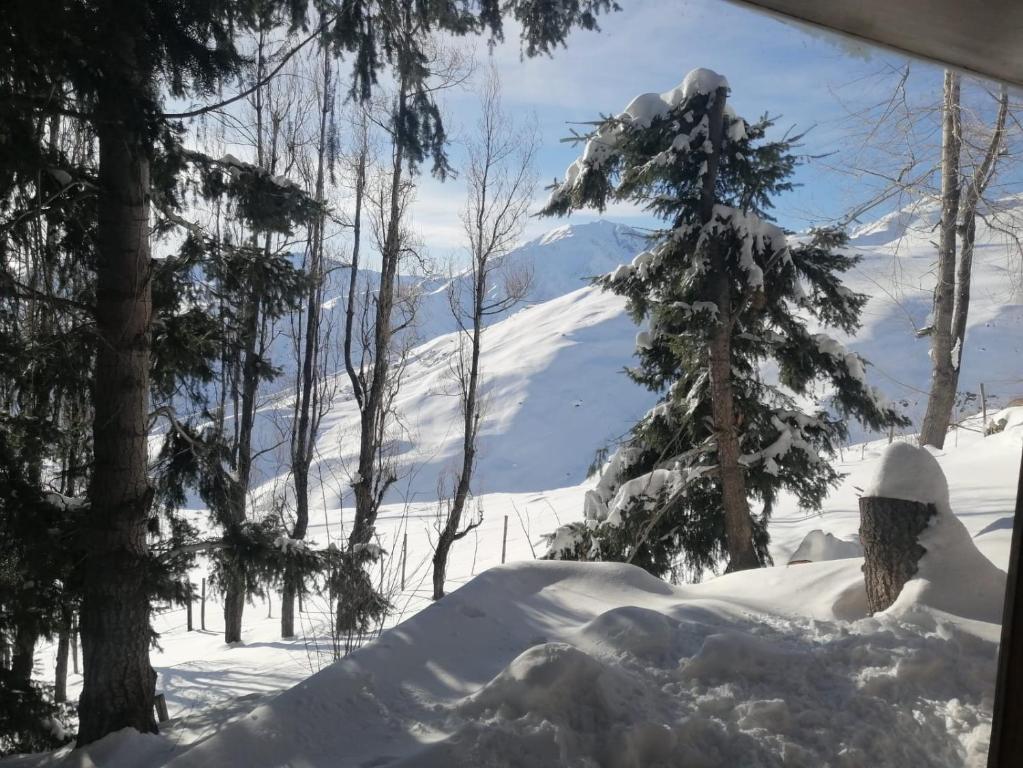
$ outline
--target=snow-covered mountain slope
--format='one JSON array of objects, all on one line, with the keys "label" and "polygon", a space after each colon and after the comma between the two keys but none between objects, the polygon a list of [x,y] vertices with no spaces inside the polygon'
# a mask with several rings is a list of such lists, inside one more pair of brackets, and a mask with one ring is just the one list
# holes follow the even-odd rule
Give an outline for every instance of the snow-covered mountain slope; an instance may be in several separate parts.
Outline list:
[{"label": "snow-covered mountain slope", "polygon": [[[536,491],[582,481],[596,449],[619,438],[655,399],[636,387],[620,372],[629,362],[636,330],[624,312],[624,301],[587,284],[589,279],[631,259],[643,246],[640,234],[621,225],[602,221],[559,227],[517,249],[506,258],[515,265],[531,270],[534,278],[525,302],[491,323],[483,336],[482,388],[485,410],[481,425],[477,493],[493,491]],[[452,361],[460,343],[449,307],[448,281],[435,281],[426,285],[418,313],[418,335],[431,338],[412,349],[396,404],[398,416],[392,446],[401,479],[387,498],[413,500],[436,499],[438,479],[448,474],[459,460],[459,405]],[[310,496],[329,508],[345,503],[358,449],[358,413],[343,370],[330,378],[337,390],[317,443],[318,458],[312,473],[319,483]],[[280,438],[292,416],[288,392],[268,399],[258,421],[260,448],[269,448],[258,461],[259,498],[285,490],[288,447]],[[333,324],[340,323],[340,301],[328,300]],[[334,285],[335,293],[346,286]]]},{"label": "snow-covered mountain slope", "polygon": [[[621,370],[632,363],[636,329],[625,314],[623,301],[586,285],[586,279],[628,261],[643,245],[636,231],[607,222],[561,226],[510,254],[509,260],[532,267],[534,282],[528,305],[496,320],[484,335],[482,367],[487,407],[482,426],[476,492],[532,492],[581,482],[596,450],[620,436],[656,399],[629,382]],[[839,338],[871,362],[868,378],[918,423],[925,407],[930,371],[928,339],[915,336],[927,324],[934,281],[933,210],[898,211],[853,233],[852,246],[863,260],[846,278],[850,288],[870,295],[859,334]],[[419,315],[422,343],[413,349],[397,404],[400,420],[392,438],[401,481],[390,491],[390,501],[437,499],[438,482],[458,462],[459,408],[451,363],[458,341],[448,307],[447,281],[433,281],[426,288]],[[1019,285],[1019,256],[1001,234],[982,224],[978,236],[969,327],[959,390],[977,393],[984,382],[993,409],[1023,394],[1023,307]],[[335,377],[336,393],[317,445],[319,485],[311,495],[328,509],[345,503],[358,442],[356,409],[343,373]],[[262,492],[286,492],[287,449],[282,445],[262,455],[259,480]],[[269,401],[261,414],[262,448],[279,444],[291,412],[287,397]],[[853,423],[853,441],[871,438]],[[341,301],[331,300],[331,311],[338,314]]]},{"label": "snow-covered mountain slope", "polygon": [[[317,616],[307,602],[299,641],[277,640],[277,622],[249,608],[244,644],[225,648],[216,634],[184,632],[182,610],[159,616],[162,648],[153,659],[174,720],[160,737],[124,731],[69,757],[66,752],[20,765],[142,766],[517,766],[541,768],[560,766],[832,766],[882,768],[983,766],[987,749],[999,627],[989,621],[1000,596],[955,576],[955,566],[976,547],[1001,568],[1005,567],[1020,450],[1023,446],[1023,407],[992,414],[1007,425],[1002,432],[982,438],[975,417],[935,460],[948,480],[950,509],[964,526],[965,536],[934,565],[955,577],[934,581],[943,593],[914,588],[902,609],[866,619],[861,558],[857,557],[731,574],[696,585],[673,587],[627,565],[533,562],[526,530],[544,530],[579,506],[585,485],[537,494],[487,495],[484,527],[453,550],[452,585],[469,582],[435,605],[416,592],[430,582],[420,563],[430,521],[385,510],[384,541],[395,553],[403,532],[409,533],[409,586],[392,594],[408,619],[345,660],[308,676],[323,663],[315,648],[327,639],[310,628]],[[846,478],[822,515],[807,517],[789,500],[782,500],[771,527],[776,561],[783,564],[809,532],[820,529],[844,538],[857,527],[856,495],[874,481],[888,443],[883,440],[853,448],[840,463]],[[502,515],[520,513],[523,527],[508,538],[508,565],[500,568]],[[208,607],[209,628],[219,631],[221,619]],[[275,698],[266,692],[294,685]]]}]

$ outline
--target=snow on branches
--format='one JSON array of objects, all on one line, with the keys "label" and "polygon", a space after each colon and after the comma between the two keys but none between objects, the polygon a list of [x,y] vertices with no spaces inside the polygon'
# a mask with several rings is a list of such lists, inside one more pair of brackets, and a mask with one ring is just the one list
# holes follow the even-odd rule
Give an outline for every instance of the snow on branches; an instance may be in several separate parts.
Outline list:
[{"label": "snow on branches", "polygon": [[[598,120],[589,134],[574,137],[584,149],[553,189],[544,213],[557,216],[622,200],[639,205],[666,225],[649,236],[647,247],[632,260],[596,282],[625,298],[633,319],[643,326],[636,338],[638,365],[627,372],[638,383],[663,395],[657,407],[636,425],[585,499],[585,522],[559,530],[552,538],[551,556],[630,560],[660,575],[679,566],[695,577],[735,554],[728,541],[724,485],[738,477],[742,515],[750,521],[743,534],[752,538],[756,561],[768,562],[766,523],[779,492],[793,493],[805,508],[817,509],[839,476],[827,460],[847,433],[846,418],[857,418],[876,430],[902,421],[867,383],[865,361],[816,328],[853,333],[866,298],[842,286],[841,277],[858,259],[844,252],[845,233],[824,229],[791,239],[769,216],[774,197],[790,189],[798,137],[768,140],[769,119],[747,123],[727,105],[728,81],[710,70],[697,69],[671,91],[638,95],[618,114]],[[726,411],[735,423],[722,423]]]}]

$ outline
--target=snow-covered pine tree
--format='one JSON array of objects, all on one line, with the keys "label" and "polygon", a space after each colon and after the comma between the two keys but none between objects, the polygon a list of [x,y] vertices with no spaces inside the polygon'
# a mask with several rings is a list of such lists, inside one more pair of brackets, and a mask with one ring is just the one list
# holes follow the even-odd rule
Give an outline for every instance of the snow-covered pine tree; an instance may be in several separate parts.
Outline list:
[{"label": "snow-covered pine tree", "polygon": [[695,69],[671,92],[637,96],[620,115],[601,119],[590,134],[576,137],[586,148],[554,187],[543,214],[563,215],[580,208],[604,209],[609,202],[637,203],[666,224],[649,236],[649,248],[597,283],[626,298],[633,319],[648,326],[637,335],[638,367],[626,370],[631,379],[663,396],[611,457],[596,488],[586,494],[584,522],[563,527],[551,537],[551,558],[625,560],[661,576],[674,569],[694,578],[726,561],[732,571],[769,563],[767,523],[780,492],[792,492],[804,508],[817,509],[840,476],[828,460],[847,433],[846,419],[855,418],[874,429],[905,422],[865,380],[865,361],[816,328],[855,332],[866,297],[842,286],[841,277],[858,259],[841,251],[844,233],[820,229],[791,242],[769,216],[773,197],[791,188],[797,137],[768,140],[769,118],[749,124],[728,107],[726,78],[706,69]]}]

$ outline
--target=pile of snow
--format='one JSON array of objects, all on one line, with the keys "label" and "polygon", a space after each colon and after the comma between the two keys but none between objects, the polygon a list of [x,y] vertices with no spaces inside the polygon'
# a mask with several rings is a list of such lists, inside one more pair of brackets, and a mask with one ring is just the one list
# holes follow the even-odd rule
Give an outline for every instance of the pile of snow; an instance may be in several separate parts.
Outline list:
[{"label": "pile of snow", "polygon": [[837,537],[820,529],[816,529],[809,532],[789,559],[787,563],[792,564],[824,561],[863,557],[863,549],[857,537],[852,540],[844,540]]},{"label": "pile of snow", "polygon": [[[578,515],[586,485],[538,494],[491,495],[477,544],[455,548],[448,589],[501,560],[503,514],[512,515],[507,557],[522,561],[485,571],[435,605],[423,598],[415,606],[429,606],[345,660],[308,678],[308,636],[291,643],[277,640],[278,622],[248,613],[244,644],[227,649],[216,635],[184,632],[182,611],[157,617],[163,651],[153,658],[175,720],[158,738],[122,731],[68,758],[68,750],[14,765],[193,766],[561,766],[755,765],[774,766],[982,766],[987,748],[999,626],[978,620],[993,598],[973,593],[967,606],[962,585],[927,572],[935,546],[924,559],[917,592],[912,581],[904,592],[909,610],[867,616],[861,559],[850,558],[731,574],[677,589],[627,565],[531,562],[528,531],[543,532]],[[861,489],[938,503],[945,497],[930,456],[948,480],[949,508],[969,513],[962,521],[985,556],[1005,564],[1023,430],[1023,407],[992,415],[1007,422],[1004,432],[982,438],[976,418],[941,454],[924,456],[877,442],[848,450],[838,468],[847,475],[822,515],[806,517],[794,499],[780,498],[771,525],[773,557],[784,563],[813,529],[847,540],[858,530]],[[409,524],[410,553],[428,549],[428,534]],[[430,582],[409,558],[410,594]],[[231,692],[241,697],[227,706],[198,708]],[[923,478],[928,492],[900,485],[908,477]],[[295,685],[274,698],[248,693]],[[383,544],[400,547],[401,526]],[[955,568],[954,556],[946,548],[941,567]],[[208,606],[207,622],[219,621]],[[970,551],[960,536],[955,546]]]},{"label": "pile of snow", "polygon": [[913,501],[933,505],[937,511],[919,538],[919,543],[926,550],[919,563],[916,576],[907,583],[888,613],[905,618],[918,614],[922,605],[952,615],[996,623],[1001,622],[1006,575],[978,550],[965,526],[951,509],[947,479],[929,448],[898,442],[885,451],[872,484],[865,490],[864,495]]},{"label": "pile of snow", "polygon": [[[630,565],[537,562],[494,568],[374,642],[188,748],[175,742],[173,731],[134,759],[128,753],[104,764],[116,768],[135,766],[407,766],[428,767],[513,766],[808,766],[982,765],[987,747],[996,644],[971,634],[949,619],[927,628],[892,616],[846,621],[806,596],[819,595],[822,579],[833,593],[863,585],[856,560],[735,574],[701,585],[676,589]],[[88,755],[123,736],[118,733],[78,757],[87,766]]]}]

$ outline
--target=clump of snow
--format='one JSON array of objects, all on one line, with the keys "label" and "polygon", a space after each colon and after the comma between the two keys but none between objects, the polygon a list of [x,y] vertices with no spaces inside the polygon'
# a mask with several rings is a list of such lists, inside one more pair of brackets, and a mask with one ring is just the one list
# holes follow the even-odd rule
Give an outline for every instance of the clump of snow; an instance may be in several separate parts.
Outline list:
[{"label": "clump of snow", "polygon": [[[729,89],[728,79],[709,69],[697,68],[689,72],[678,86],[664,93],[642,93],[633,98],[617,116],[617,123],[602,126],[588,140],[580,157],[566,168],[563,182],[551,192],[548,204],[556,202],[581,180],[589,168],[598,168],[615,154],[626,129],[633,128],[648,128],[655,120],[664,118],[673,110],[696,96],[710,94],[722,88]],[[708,124],[705,116],[688,134],[680,134],[673,138],[670,149],[656,155],[650,162],[661,165],[671,162],[677,153],[687,153],[696,147],[708,153]],[[730,140],[739,141],[746,137],[746,123],[726,104],[727,135]],[[685,112],[687,121],[692,118],[692,112]]]},{"label": "clump of snow", "polygon": [[729,89],[729,83],[725,77],[707,68],[695,68],[686,75],[681,84],[670,91],[662,94],[660,98],[672,108],[698,95],[704,95],[712,93],[721,88]]},{"label": "clump of snow", "polygon": [[89,502],[87,497],[70,497],[55,491],[46,491],[43,498],[50,504],[66,511],[78,510],[88,506]]},{"label": "clump of snow", "polygon": [[274,542],[274,546],[284,554],[302,552],[308,550],[308,544],[304,540],[294,539],[282,534],[277,537]]},{"label": "clump of snow", "polygon": [[831,533],[827,533],[819,529],[815,529],[807,534],[798,547],[789,558],[789,563],[820,562],[851,558],[859,558],[863,556],[863,548],[856,536],[856,540],[843,540]]},{"label": "clump of snow", "polygon": [[642,498],[646,507],[650,508],[661,494],[669,496],[683,483],[683,475],[677,470],[660,468],[626,482],[619,487],[609,507],[609,513],[605,521],[606,525],[617,526],[622,524],[622,513],[633,506],[638,499]]},{"label": "clump of snow", "polygon": [[654,119],[664,116],[670,109],[672,105],[666,102],[658,93],[643,93],[634,98],[624,109],[622,115],[631,118],[632,123],[644,127],[649,126]]},{"label": "clump of snow", "polygon": [[653,661],[665,660],[677,644],[680,623],[658,611],[636,606],[624,606],[607,611],[579,628],[576,641],[579,646],[595,649],[598,653],[627,654]]},{"label": "clump of snow", "polygon": [[895,602],[886,613],[906,619],[913,618],[923,606],[948,614],[984,622],[1001,623],[1006,575],[980,552],[963,524],[951,509],[947,479],[928,447],[917,447],[905,442],[896,442],[886,448],[871,484],[863,495],[907,500],[933,505],[937,511],[918,540],[926,552],[920,559],[916,576],[907,583]]},{"label": "clump of snow", "polygon": [[819,352],[830,356],[843,363],[850,377],[861,383],[866,383],[866,373],[862,358],[850,351],[840,342],[826,334],[821,333],[811,336]]}]

